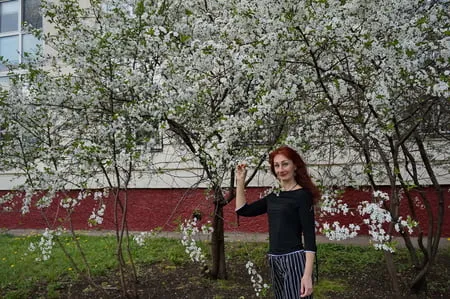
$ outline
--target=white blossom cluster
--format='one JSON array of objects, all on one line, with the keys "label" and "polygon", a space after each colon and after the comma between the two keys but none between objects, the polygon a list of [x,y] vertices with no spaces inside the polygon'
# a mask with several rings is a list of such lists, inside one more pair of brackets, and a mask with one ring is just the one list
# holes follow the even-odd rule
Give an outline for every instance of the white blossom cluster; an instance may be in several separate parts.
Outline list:
[{"label": "white blossom cluster", "polygon": [[344,225],[340,225],[340,223],[336,221],[331,224],[331,225],[327,222],[323,223],[321,229],[320,227],[320,232],[326,236],[329,240],[334,240],[338,241],[356,237],[358,234],[359,229],[360,231],[360,226],[358,225],[353,224],[349,224],[348,227]]},{"label": "white blossom cluster", "polygon": [[2,205],[6,203],[9,203],[14,198],[14,194],[11,192],[9,192],[1,196],[0,197],[0,205]]},{"label": "white blossom cluster", "polygon": [[274,184],[268,188],[264,189],[264,190],[259,196],[259,198],[263,198],[268,195],[272,193],[276,194],[278,197],[281,190],[281,188],[278,183],[277,185]]},{"label": "white blossom cluster", "polygon": [[181,242],[184,247],[185,245],[185,251],[193,262],[198,262],[202,264],[206,263],[205,257],[201,248],[197,244],[196,236],[200,235],[198,234],[208,235],[212,233],[213,229],[209,223],[203,225],[199,227],[198,219],[194,217],[192,220],[186,219],[184,221],[180,226],[181,236]]},{"label": "white blossom cluster", "polygon": [[414,199],[415,206],[420,209],[423,210],[425,209],[425,206],[422,201],[418,196],[415,196]]},{"label": "white blossom cluster", "polygon": [[157,236],[160,231],[159,229],[151,229],[153,230],[142,232],[138,232],[140,233],[133,234],[133,239],[137,244],[139,246],[144,246],[147,239],[151,238],[152,237]]},{"label": "white blossom cluster", "polygon": [[68,210],[72,211],[76,206],[80,205],[81,201],[85,199],[86,199],[89,194],[89,192],[83,190],[79,192],[78,193],[76,197],[77,198],[71,197],[64,197],[60,202],[61,207],[62,207]]},{"label": "white blossom cluster", "polygon": [[104,191],[95,191],[93,195],[94,202],[95,201],[99,201],[103,199],[108,197],[109,195],[109,190],[107,189],[102,190]]},{"label": "white blossom cluster", "polygon": [[[327,219],[328,216],[334,216],[339,214],[346,215],[349,213],[353,214],[350,210],[349,205],[342,200],[342,190],[331,189],[325,191],[322,195],[320,203],[320,210],[319,219]],[[342,225],[337,221],[335,221],[331,224],[327,222],[317,221],[316,224],[319,232],[325,235],[328,239],[333,240],[344,240],[356,237],[360,228],[360,226],[352,223],[347,226],[346,225]]]},{"label": "white blossom cluster", "polygon": [[144,246],[145,244],[145,242],[148,236],[148,233],[146,232],[140,232],[139,234],[135,234],[133,235],[133,239],[137,244],[139,246]]},{"label": "white blossom cluster", "polygon": [[102,203],[99,208],[92,211],[88,221],[89,226],[94,226],[99,225],[103,223],[103,219],[106,207],[106,204]]},{"label": "white blossom cluster", "polygon": [[375,190],[373,193],[373,197],[377,199],[379,199],[383,201],[388,201],[389,199],[389,195],[387,193],[380,190]]},{"label": "white blossom cluster", "polygon": [[16,195],[12,192],[9,192],[0,197],[0,206],[4,212],[10,212],[12,211],[15,204],[13,200],[15,196]]},{"label": "white blossom cluster", "polygon": [[414,227],[416,227],[420,224],[418,222],[413,220],[410,216],[407,216],[407,218],[405,221],[401,215],[397,220],[394,226],[395,230],[398,232],[402,231],[406,231],[410,234],[414,233],[413,232]]},{"label": "white blossom cluster", "polygon": [[76,199],[78,198],[66,197],[62,199],[61,198],[60,204],[64,209],[71,210],[77,206],[78,204],[79,206],[79,201]]},{"label": "white blossom cluster", "polygon": [[375,203],[371,203],[364,201],[358,206],[358,210],[361,216],[367,215],[369,217],[362,220],[368,226],[369,230],[369,234],[372,238],[375,248],[389,251],[394,252],[395,250],[390,243],[392,237],[387,233],[383,227],[386,224],[391,222],[392,218],[390,212],[382,207],[382,202]]},{"label": "white blossom cluster", "polygon": [[263,279],[262,277],[257,271],[253,262],[249,261],[245,265],[249,275],[250,275],[250,279],[256,295],[258,297],[267,290],[269,289],[269,285],[265,283],[263,283]]},{"label": "white blossom cluster", "polygon": [[106,189],[102,191],[95,191],[93,195],[93,200],[97,202],[99,202],[99,204],[98,208],[94,208],[88,220],[88,225],[91,227],[102,224],[106,206],[103,199],[107,197],[109,193],[107,189]]},{"label": "white blossom cluster", "polygon": [[341,213],[346,216],[349,211],[350,211],[347,203],[344,203],[342,199],[341,200],[340,192],[338,191],[328,191],[323,194],[321,199],[320,208],[321,215],[322,217],[324,212],[325,213],[331,215],[335,215]]},{"label": "white blossom cluster", "polygon": [[36,207],[39,209],[41,209],[49,207],[55,198],[55,191],[52,187],[52,189],[48,190],[42,194],[40,194],[37,192],[39,195],[39,198],[36,203]]},{"label": "white blossom cluster", "polygon": [[30,206],[32,201],[32,197],[34,193],[31,189],[27,188],[25,191],[25,193],[22,199],[22,203],[21,210],[22,215],[28,214],[30,210]]},{"label": "white blossom cluster", "polygon": [[50,230],[46,228],[40,239],[39,243],[36,244],[32,242],[29,245],[28,250],[32,252],[39,250],[40,254],[41,255],[34,260],[38,261],[44,261],[48,260],[51,256],[53,247],[55,244],[53,239],[55,235],[59,235],[61,233],[58,231]]},{"label": "white blossom cluster", "polygon": [[[376,203],[363,202],[357,207],[360,215],[369,217],[363,220],[366,225],[368,225],[370,234],[374,243],[375,248],[392,252],[395,252],[395,245],[392,241],[392,236],[387,233],[384,228],[384,225],[393,221],[390,212],[382,207],[383,201],[390,199],[387,193],[379,191],[374,191],[374,197],[382,199],[383,200]],[[394,224],[394,227],[397,232],[406,231],[411,234],[413,230],[418,224],[416,221],[412,220],[409,215],[405,221],[403,217],[399,217]]]},{"label": "white blossom cluster", "polygon": [[[395,251],[395,245],[392,241],[392,236],[387,233],[384,227],[393,221],[392,217],[389,211],[383,208],[383,203],[389,200],[389,194],[380,190],[374,190],[373,197],[379,201],[373,202],[363,201],[357,208],[358,214],[363,217],[363,224],[367,225],[374,247],[378,249],[387,250],[391,252]],[[360,225],[352,223],[346,225],[342,225],[337,221],[330,223],[326,222],[322,223],[318,222],[319,231],[331,240],[343,240],[356,237],[361,229]],[[332,194],[328,192],[324,194],[321,204],[321,211],[320,218],[325,219],[328,214],[332,215],[341,214],[346,215],[348,212],[348,206],[342,202],[337,194]],[[408,216],[406,220],[401,217],[398,218],[394,225],[396,232],[405,231],[411,234],[418,223]]]}]

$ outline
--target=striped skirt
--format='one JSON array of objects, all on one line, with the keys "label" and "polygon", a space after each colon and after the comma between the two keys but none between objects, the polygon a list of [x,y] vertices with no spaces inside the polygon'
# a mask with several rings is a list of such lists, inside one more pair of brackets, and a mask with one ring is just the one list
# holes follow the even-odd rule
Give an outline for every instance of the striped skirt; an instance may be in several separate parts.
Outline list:
[{"label": "striped skirt", "polygon": [[[268,255],[272,281],[272,286],[276,299],[300,299],[300,284],[304,271],[306,259],[304,250],[300,250],[286,254],[278,255],[269,254]],[[301,299],[312,299],[313,295],[305,297]]]}]

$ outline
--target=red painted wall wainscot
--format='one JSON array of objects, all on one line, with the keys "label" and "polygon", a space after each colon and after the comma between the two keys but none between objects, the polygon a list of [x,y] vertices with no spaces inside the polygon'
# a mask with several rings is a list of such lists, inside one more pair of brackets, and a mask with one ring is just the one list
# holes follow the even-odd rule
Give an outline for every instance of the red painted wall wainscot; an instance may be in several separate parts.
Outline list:
[{"label": "red painted wall wainscot", "polygon": [[[213,203],[208,198],[205,189],[130,189],[128,195],[129,199],[128,208],[128,222],[130,231],[149,231],[153,229],[161,229],[165,231],[173,231],[177,229],[180,222],[191,217],[196,212],[200,212],[203,223],[212,219]],[[11,203],[0,204],[0,229],[40,229],[47,228],[54,229],[61,224],[67,215],[65,210],[59,204],[60,200],[55,200],[51,206],[43,210],[32,208],[28,214],[22,215],[20,211],[21,199],[17,198]],[[72,216],[74,229],[81,230],[95,229],[114,230],[113,215],[113,198],[106,199],[106,209],[103,223],[94,227],[88,226],[88,220],[94,208],[99,204],[90,196],[83,200],[82,204],[76,207]],[[265,215],[249,218],[239,216],[239,227],[234,208],[234,201],[224,208],[225,230],[229,232],[250,232],[263,233],[267,232],[267,219]],[[348,188],[342,198],[353,210],[364,200],[370,201],[370,194],[364,191]],[[442,237],[450,237],[449,194],[449,186],[443,186],[445,193],[445,215]],[[329,215],[322,217],[317,216],[317,221],[332,223],[337,220],[343,225],[356,221],[354,217],[349,215]],[[247,200],[250,202],[259,198],[266,188],[247,188]],[[426,235],[426,209],[418,209],[418,219],[423,224]],[[434,215],[437,211],[437,200],[430,188],[427,194],[431,196]],[[403,201],[401,205],[402,216],[408,214],[407,202]],[[367,234],[367,230],[360,220],[361,234]],[[76,198],[79,191],[73,190],[69,194]],[[0,197],[8,192],[0,191]]]}]

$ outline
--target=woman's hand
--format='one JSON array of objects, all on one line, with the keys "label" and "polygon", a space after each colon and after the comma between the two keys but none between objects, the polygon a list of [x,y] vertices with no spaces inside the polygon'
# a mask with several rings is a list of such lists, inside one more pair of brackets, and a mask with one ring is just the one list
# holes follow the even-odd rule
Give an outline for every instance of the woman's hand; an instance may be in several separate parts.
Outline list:
[{"label": "woman's hand", "polygon": [[247,169],[247,164],[244,162],[242,162],[238,164],[236,168],[236,180],[239,182],[244,182],[246,177]]},{"label": "woman's hand", "polygon": [[236,172],[235,170],[236,176],[236,210],[240,209],[240,208],[246,204],[245,193],[245,181],[247,169],[246,171],[247,164],[244,162],[240,162],[236,167]]},{"label": "woman's hand", "polygon": [[308,275],[308,276],[305,277],[305,276],[302,277],[301,282],[300,297],[306,297],[312,294],[313,292],[313,290],[312,277]]}]

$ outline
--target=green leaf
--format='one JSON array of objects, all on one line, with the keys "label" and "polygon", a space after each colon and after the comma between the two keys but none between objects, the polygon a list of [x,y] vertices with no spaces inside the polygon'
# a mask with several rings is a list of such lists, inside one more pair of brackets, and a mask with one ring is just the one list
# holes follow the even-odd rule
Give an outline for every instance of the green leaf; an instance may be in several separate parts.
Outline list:
[{"label": "green leaf", "polygon": [[136,5],[135,9],[135,13],[137,16],[141,16],[143,15],[145,11],[144,2],[142,1],[138,1],[138,3]]},{"label": "green leaf", "polygon": [[191,39],[191,36],[182,34],[180,34],[179,37],[181,43],[185,43],[186,42],[190,39]]},{"label": "green leaf", "polygon": [[412,57],[414,56],[416,52],[412,50],[408,49],[406,51],[405,49],[405,53],[408,57]]},{"label": "green leaf", "polygon": [[423,17],[417,20],[416,24],[418,25],[422,25],[426,23],[427,21],[427,16],[423,16]]},{"label": "green leaf", "polygon": [[208,46],[202,49],[202,52],[207,55],[209,55],[213,54],[214,50],[214,49],[212,45],[208,45]]}]

